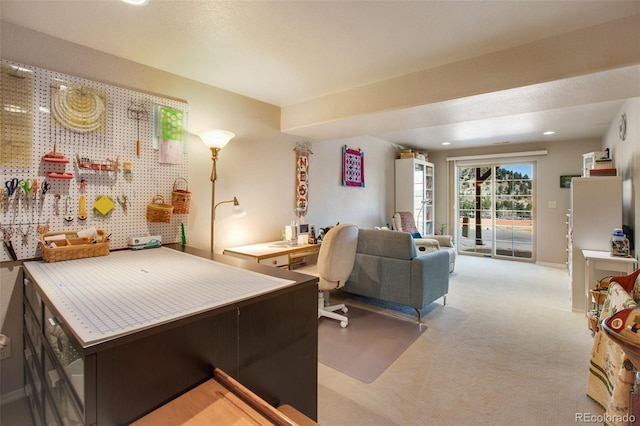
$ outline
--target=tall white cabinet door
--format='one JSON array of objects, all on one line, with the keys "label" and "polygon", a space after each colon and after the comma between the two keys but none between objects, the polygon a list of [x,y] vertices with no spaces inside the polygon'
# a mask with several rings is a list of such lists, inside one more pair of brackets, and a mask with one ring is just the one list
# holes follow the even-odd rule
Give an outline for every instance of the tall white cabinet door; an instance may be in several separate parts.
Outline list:
[{"label": "tall white cabinet door", "polygon": [[395,211],[408,211],[413,213],[417,227],[421,235],[434,235],[434,168],[433,164],[425,161],[412,158],[395,160]]},{"label": "tall white cabinet door", "polygon": [[569,232],[571,256],[570,274],[571,292],[571,303],[573,311],[586,311],[585,286],[585,261],[581,250],[610,251],[610,241],[614,228],[622,228],[622,179],[619,175],[615,177],[595,177],[573,178],[571,185],[570,231]]}]

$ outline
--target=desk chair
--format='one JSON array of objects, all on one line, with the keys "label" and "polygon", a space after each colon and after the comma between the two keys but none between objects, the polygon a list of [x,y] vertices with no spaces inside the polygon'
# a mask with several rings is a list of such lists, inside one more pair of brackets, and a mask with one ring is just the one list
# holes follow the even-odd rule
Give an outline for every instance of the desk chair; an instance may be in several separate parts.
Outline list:
[{"label": "desk chair", "polygon": [[295,271],[319,276],[318,319],[322,316],[338,320],[343,328],[348,325],[348,317],[334,311],[348,312],[347,307],[343,304],[329,306],[329,291],[343,287],[351,272],[355,261],[358,233],[358,226],[347,224],[340,224],[331,229],[325,236],[319,251],[317,264],[296,269]]}]

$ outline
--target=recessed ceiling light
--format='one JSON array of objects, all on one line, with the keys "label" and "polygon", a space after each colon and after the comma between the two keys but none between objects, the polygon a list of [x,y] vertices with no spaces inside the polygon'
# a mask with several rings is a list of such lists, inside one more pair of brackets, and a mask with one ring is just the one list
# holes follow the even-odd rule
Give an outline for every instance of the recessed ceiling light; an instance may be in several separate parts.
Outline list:
[{"label": "recessed ceiling light", "polygon": [[555,131],[547,131],[542,134],[544,135],[552,135],[556,133]]},{"label": "recessed ceiling light", "polygon": [[452,142],[448,142],[446,141],[441,144],[445,146],[452,144],[450,143]]},{"label": "recessed ceiling light", "polygon": [[129,4],[137,6],[141,6],[147,4],[149,0],[120,0],[122,1]]}]

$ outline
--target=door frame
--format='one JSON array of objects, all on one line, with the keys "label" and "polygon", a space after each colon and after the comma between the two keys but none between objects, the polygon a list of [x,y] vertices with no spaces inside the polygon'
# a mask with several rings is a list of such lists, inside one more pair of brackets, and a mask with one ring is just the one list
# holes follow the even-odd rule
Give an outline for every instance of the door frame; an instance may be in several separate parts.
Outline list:
[{"label": "door frame", "polygon": [[[498,156],[492,157],[486,156],[477,156],[483,158],[464,157],[459,160],[454,158],[447,158],[449,169],[449,178],[450,190],[447,195],[451,198],[453,208],[449,219],[449,223],[454,225],[454,228],[448,228],[452,231],[455,227],[455,232],[449,232],[454,235],[454,239],[458,240],[459,232],[459,201],[458,172],[459,168],[484,167],[492,167],[491,186],[491,201],[492,223],[491,240],[492,242],[491,253],[477,253],[460,250],[460,242],[458,241],[457,248],[458,253],[466,255],[489,257],[500,259],[535,263],[537,256],[537,234],[536,230],[537,226],[537,159],[528,157],[514,158],[511,156]],[[507,256],[496,254],[495,238],[496,232],[495,185],[495,166],[501,166],[510,165],[513,164],[530,164],[532,167],[532,174],[531,178],[532,184],[531,194],[532,206],[531,214],[532,222],[531,236],[532,238],[531,246],[532,254],[530,258],[523,258],[512,256]]]}]

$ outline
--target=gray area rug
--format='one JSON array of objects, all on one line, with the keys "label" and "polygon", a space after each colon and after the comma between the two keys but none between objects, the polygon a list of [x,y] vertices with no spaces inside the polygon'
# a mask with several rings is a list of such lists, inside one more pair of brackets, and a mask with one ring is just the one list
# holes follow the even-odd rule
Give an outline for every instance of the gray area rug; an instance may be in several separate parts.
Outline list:
[{"label": "gray area rug", "polygon": [[371,383],[403,353],[427,328],[424,324],[402,319],[382,313],[356,307],[348,305],[349,326],[345,328],[340,327],[339,321],[321,317],[319,324],[319,341],[318,358],[319,362],[356,379],[366,383]]}]

